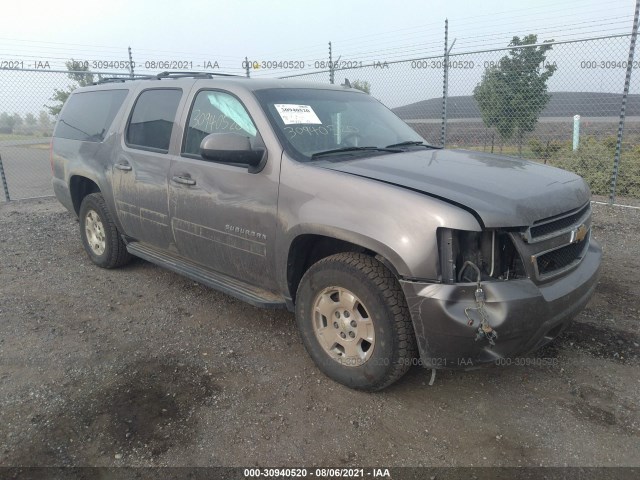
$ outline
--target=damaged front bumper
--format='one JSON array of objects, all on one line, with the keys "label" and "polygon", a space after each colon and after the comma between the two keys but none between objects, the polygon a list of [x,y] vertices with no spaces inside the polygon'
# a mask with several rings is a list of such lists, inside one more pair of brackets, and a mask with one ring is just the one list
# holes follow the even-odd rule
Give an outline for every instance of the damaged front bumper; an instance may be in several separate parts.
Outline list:
[{"label": "damaged front bumper", "polygon": [[530,279],[482,282],[482,288],[486,298],[484,308],[488,324],[498,335],[494,346],[485,338],[476,339],[480,322],[475,299],[476,283],[442,284],[425,283],[400,280],[409,306],[420,354],[420,363],[427,368],[471,368],[488,363],[496,363],[503,358],[512,358],[536,350],[552,340],[563,331],[573,317],[586,305],[594,291],[599,275],[602,251],[598,244],[591,240],[586,254],[578,266],[570,272],[550,282],[537,285]]}]

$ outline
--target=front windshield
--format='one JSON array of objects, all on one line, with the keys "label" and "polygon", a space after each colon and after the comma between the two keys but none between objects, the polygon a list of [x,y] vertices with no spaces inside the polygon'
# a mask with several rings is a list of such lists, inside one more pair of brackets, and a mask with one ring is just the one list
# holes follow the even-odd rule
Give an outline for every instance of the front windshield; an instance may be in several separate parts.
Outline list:
[{"label": "front windshield", "polygon": [[[386,147],[406,142],[421,143],[425,140],[388,109],[368,95],[350,91],[328,90],[313,88],[301,89],[268,89],[256,91],[256,95],[287,151],[295,158],[302,161],[308,161],[324,152],[340,155],[354,155],[363,147],[374,147],[380,149],[380,154],[391,153]],[[360,150],[367,153],[375,151],[375,148]]]}]

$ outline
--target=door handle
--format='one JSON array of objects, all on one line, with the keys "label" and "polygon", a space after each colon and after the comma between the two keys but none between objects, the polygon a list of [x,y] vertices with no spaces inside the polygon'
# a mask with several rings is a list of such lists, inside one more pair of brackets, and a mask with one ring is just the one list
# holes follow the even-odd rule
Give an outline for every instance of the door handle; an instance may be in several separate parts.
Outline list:
[{"label": "door handle", "polygon": [[190,186],[196,185],[196,181],[193,179],[189,177],[181,176],[172,176],[172,181],[179,184]]},{"label": "door handle", "polygon": [[132,169],[132,168],[129,164],[125,162],[126,163],[117,163],[115,164],[115,168],[123,171],[131,171]]}]

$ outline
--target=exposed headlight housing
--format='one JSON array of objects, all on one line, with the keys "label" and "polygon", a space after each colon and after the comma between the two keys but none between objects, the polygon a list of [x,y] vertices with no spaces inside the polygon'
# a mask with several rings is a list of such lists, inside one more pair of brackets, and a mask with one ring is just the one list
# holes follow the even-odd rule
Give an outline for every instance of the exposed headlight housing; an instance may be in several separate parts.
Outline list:
[{"label": "exposed headlight housing", "polygon": [[524,278],[526,275],[522,260],[513,243],[509,234],[506,230],[486,230],[479,232],[438,228],[440,279],[443,283],[458,283],[475,282],[479,281],[475,270],[463,267],[466,262],[470,262],[477,266],[480,271],[482,281],[493,280],[506,280],[516,278]]}]

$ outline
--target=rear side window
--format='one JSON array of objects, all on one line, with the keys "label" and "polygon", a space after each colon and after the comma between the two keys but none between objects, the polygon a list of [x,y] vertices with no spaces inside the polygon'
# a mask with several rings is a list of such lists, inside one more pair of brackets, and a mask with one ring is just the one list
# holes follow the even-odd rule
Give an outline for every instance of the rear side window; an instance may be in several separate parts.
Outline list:
[{"label": "rear side window", "polygon": [[77,93],[70,96],[62,112],[53,136],[74,140],[93,142],[102,142],[124,100],[128,94],[128,90],[101,90]]},{"label": "rear side window", "polygon": [[178,89],[153,89],[143,91],[136,101],[126,133],[126,142],[129,147],[167,153],[169,148],[171,134],[178,106],[183,92]]}]

